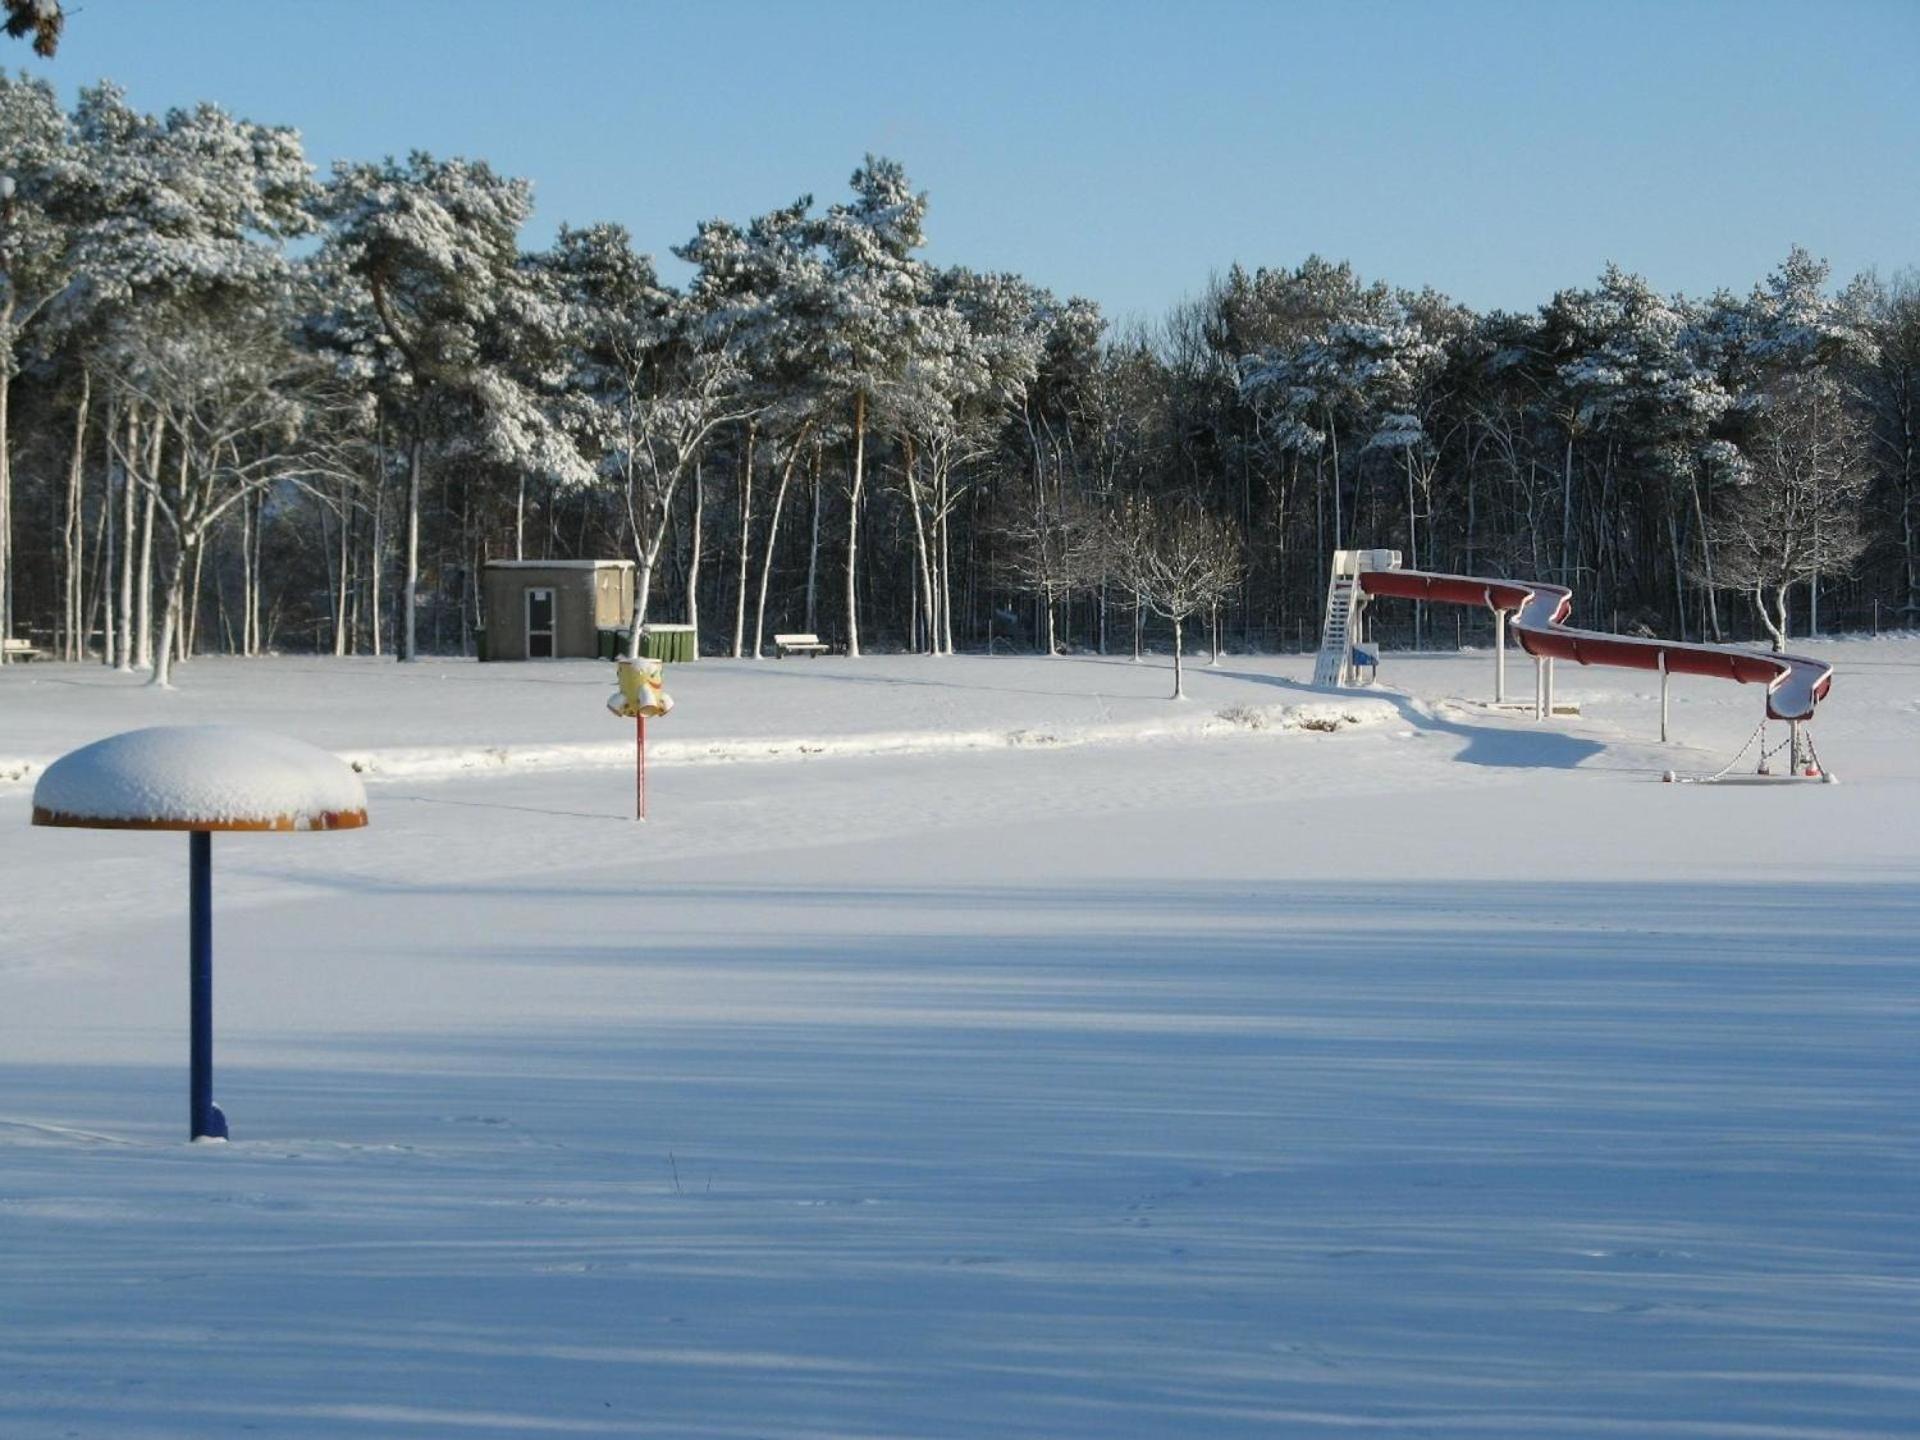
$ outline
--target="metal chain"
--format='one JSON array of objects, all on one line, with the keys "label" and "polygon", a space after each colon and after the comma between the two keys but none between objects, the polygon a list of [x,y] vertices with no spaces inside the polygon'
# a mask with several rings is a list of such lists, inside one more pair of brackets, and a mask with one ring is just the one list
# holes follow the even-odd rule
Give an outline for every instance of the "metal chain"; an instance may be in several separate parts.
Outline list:
[{"label": "metal chain", "polygon": [[1764,734],[1767,721],[1764,717],[1739,750],[1727,763],[1724,767],[1713,775],[1701,777],[1680,777],[1681,783],[1713,783],[1720,780],[1730,773],[1739,763],[1744,756]]},{"label": "metal chain", "polygon": [[[1767,721],[1764,717],[1740,749],[1720,770],[1709,776],[1689,777],[1677,777],[1680,783],[1715,783],[1731,773],[1757,741],[1761,741],[1760,765],[1764,768],[1771,759],[1791,747],[1792,736],[1790,731],[1787,739],[1771,747],[1765,746],[1763,739]],[[1814,745],[1810,728],[1803,727],[1802,734],[1808,755],[1819,774],[1824,777],[1826,772]],[[1790,756],[1789,764],[1790,770],[1794,759]]]},{"label": "metal chain", "polygon": [[1823,762],[1819,758],[1810,727],[1805,727],[1803,733],[1809,758],[1815,771],[1824,779],[1831,780]]}]

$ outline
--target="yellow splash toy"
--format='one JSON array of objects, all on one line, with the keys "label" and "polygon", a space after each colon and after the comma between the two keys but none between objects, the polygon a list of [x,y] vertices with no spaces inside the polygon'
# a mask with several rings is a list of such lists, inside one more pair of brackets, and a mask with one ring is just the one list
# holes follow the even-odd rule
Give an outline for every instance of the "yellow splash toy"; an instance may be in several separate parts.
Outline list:
[{"label": "yellow splash toy", "polygon": [[617,716],[632,718],[655,718],[666,714],[673,708],[673,701],[664,688],[663,661],[643,657],[618,660],[617,673],[618,691],[607,699],[608,709]]}]

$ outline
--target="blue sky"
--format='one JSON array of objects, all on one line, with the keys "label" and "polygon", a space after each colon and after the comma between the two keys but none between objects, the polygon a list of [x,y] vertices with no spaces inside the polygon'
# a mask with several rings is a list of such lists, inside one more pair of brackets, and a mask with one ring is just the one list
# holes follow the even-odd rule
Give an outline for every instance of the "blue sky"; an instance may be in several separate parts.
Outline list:
[{"label": "blue sky", "polygon": [[1797,241],[1831,260],[1839,275],[1920,264],[1920,3],[1227,3],[725,3],[658,5],[642,0],[192,0],[77,0],[55,62],[12,44],[6,63],[48,76],[66,92],[105,75],[147,110],[210,99],[251,118],[298,126],[317,162],[422,150],[481,157],[536,184],[536,243],[560,221],[620,220],[659,255],[709,215],[744,218],[806,192],[833,201],[866,150],[896,155],[931,196],[929,259],[1006,270],[1100,301],[1115,318],[1155,317],[1231,263],[1289,265],[1316,250],[1403,286],[1432,285],[1478,307],[1528,307],[1616,259],[1669,291],[1749,287]]}]

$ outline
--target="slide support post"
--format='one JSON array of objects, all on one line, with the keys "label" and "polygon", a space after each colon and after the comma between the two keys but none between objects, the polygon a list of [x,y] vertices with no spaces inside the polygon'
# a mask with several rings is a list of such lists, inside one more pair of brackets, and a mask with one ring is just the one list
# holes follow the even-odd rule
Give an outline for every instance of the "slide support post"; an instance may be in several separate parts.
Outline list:
[{"label": "slide support post", "polygon": [[1670,734],[1670,676],[1666,653],[1663,649],[1659,654],[1659,665],[1661,692],[1660,705],[1660,739],[1663,744],[1669,742]]},{"label": "slide support post", "polygon": [[1550,718],[1554,715],[1555,699],[1554,690],[1555,670],[1553,657],[1549,656],[1544,663],[1545,689],[1545,717]]},{"label": "slide support post", "polygon": [[1506,699],[1506,612],[1496,607],[1494,611],[1495,651],[1495,705],[1504,704]]}]

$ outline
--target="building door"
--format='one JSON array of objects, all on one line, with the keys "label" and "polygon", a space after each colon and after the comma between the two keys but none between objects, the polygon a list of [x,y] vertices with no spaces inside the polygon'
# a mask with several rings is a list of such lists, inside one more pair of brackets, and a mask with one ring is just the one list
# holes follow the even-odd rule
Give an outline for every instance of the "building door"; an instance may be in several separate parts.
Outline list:
[{"label": "building door", "polygon": [[525,591],[526,621],[526,655],[528,659],[551,658],[555,657],[555,591],[550,588],[530,588]]}]

